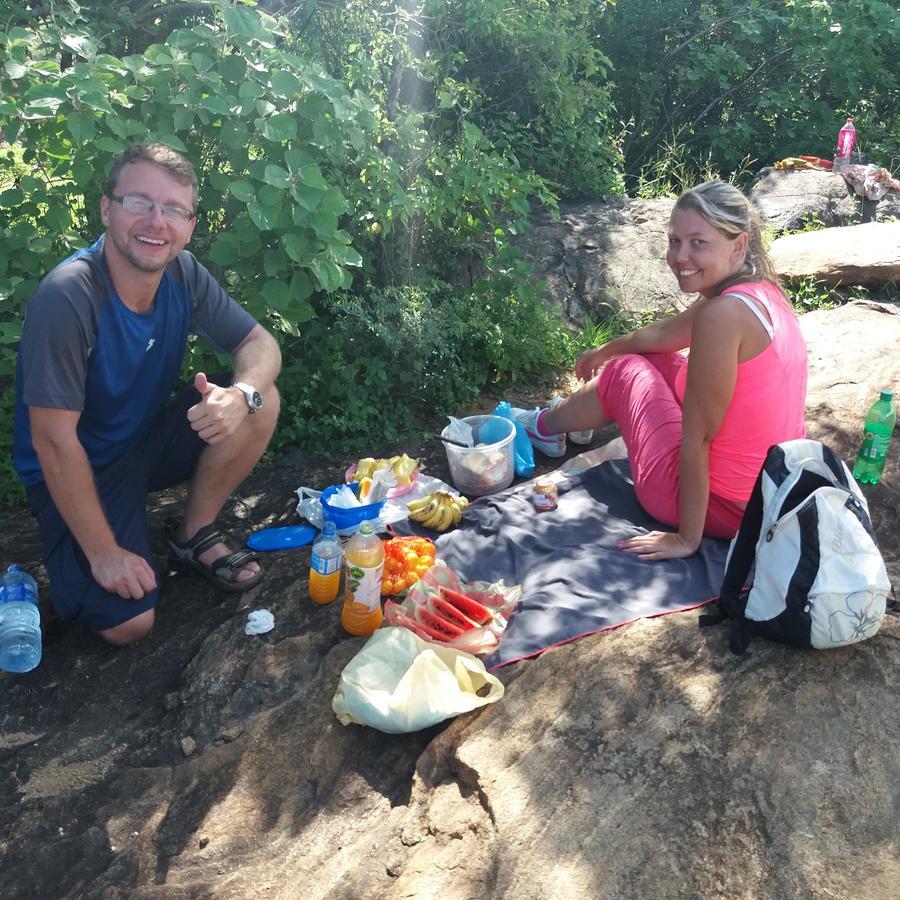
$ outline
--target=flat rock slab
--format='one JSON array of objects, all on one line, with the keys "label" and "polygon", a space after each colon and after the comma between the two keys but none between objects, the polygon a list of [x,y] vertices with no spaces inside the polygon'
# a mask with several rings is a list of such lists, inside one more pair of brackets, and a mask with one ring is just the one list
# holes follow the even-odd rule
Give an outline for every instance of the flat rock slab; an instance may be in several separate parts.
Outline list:
[{"label": "flat rock slab", "polygon": [[[893,614],[875,639],[842,650],[806,653],[757,640],[743,658],[729,655],[724,628],[698,630],[696,611],[647,620],[577,641],[497,672],[507,689],[500,703],[426,731],[397,737],[337,722],[330,704],[341,670],[364,643],[341,633],[338,604],[318,608],[306,597],[309,548],[266,555],[267,579],[245,595],[223,597],[201,580],[166,580],[155,632],[131,649],[113,649],[75,629],[48,639],[43,664],[25,677],[0,675],[0,860],[4,900],[101,900],[445,898],[605,900],[893,897],[900,879],[896,832],[900,793],[899,617]],[[858,446],[864,413],[882,387],[899,388],[900,313],[896,306],[862,302],[800,318],[810,352],[809,431],[850,459]],[[293,487],[324,482],[335,463],[314,474],[286,456],[253,474],[228,511],[231,528],[286,523],[293,512]],[[895,441],[881,484],[863,488],[893,583],[900,583],[900,449]],[[242,631],[249,610],[269,608],[277,625],[268,635],[249,638]],[[14,519],[7,547],[31,546],[26,520]],[[615,455],[611,446],[587,461]]]},{"label": "flat rock slab", "polygon": [[[780,231],[799,230],[815,222],[828,227],[848,225],[861,219],[862,207],[842,176],[825,171],[807,170],[796,171],[767,169],[763,171],[751,190],[750,198],[768,227]],[[900,215],[900,195],[889,192],[878,205],[875,212],[879,219]]]},{"label": "flat rock slab", "polygon": [[900,222],[890,223],[873,222],[865,224],[813,231],[780,237],[771,244],[770,252],[777,272],[783,277],[798,278],[807,277],[839,284],[869,284],[900,280]]}]

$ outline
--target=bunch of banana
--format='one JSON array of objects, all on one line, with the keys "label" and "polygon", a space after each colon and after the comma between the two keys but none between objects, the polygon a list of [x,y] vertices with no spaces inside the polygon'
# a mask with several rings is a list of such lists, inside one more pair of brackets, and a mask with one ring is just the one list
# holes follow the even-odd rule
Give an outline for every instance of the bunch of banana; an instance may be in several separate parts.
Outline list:
[{"label": "bunch of banana", "polygon": [[458,497],[446,491],[436,490],[422,498],[411,501],[407,504],[410,519],[420,523],[427,528],[442,532],[459,523],[462,512],[468,505],[466,498],[461,496]]}]

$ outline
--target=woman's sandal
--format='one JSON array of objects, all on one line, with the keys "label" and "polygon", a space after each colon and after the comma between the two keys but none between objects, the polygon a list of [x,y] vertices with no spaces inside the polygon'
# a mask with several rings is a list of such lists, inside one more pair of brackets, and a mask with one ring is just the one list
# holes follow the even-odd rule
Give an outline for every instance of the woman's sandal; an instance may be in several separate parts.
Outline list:
[{"label": "woman's sandal", "polygon": [[258,555],[251,550],[241,550],[233,552],[213,561],[209,566],[197,560],[202,553],[219,543],[224,543],[224,538],[215,525],[211,524],[202,528],[186,544],[181,544],[175,540],[179,520],[167,519],[164,526],[165,535],[169,549],[169,563],[175,570],[183,572],[196,572],[221,589],[230,592],[242,592],[256,585],[263,576],[262,568],[253,576],[243,580],[237,580],[238,575],[248,563],[258,561]]}]

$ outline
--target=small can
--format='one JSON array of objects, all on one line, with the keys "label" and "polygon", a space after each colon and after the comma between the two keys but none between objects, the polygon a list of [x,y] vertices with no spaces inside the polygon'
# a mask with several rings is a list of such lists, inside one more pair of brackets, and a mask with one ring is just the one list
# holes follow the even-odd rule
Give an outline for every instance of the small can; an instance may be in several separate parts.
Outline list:
[{"label": "small can", "polygon": [[534,482],[530,499],[533,505],[537,511],[555,510],[558,505],[558,493],[556,485],[550,478],[546,477],[539,478]]}]

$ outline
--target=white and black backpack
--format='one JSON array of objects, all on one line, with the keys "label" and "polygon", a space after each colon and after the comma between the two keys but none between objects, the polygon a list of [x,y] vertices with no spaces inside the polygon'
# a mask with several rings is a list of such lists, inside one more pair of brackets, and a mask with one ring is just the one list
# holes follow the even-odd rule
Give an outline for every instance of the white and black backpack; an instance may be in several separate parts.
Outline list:
[{"label": "white and black backpack", "polygon": [[[799,439],[771,446],[745,511],[740,530],[731,545],[719,599],[719,614],[701,617],[701,625],[713,624],[727,617],[732,619],[731,648],[736,654],[744,651],[754,635],[807,648],[826,649],[847,645],[874,636],[882,623],[891,586],[873,532],[866,502],[846,465],[833,451],[815,440]],[[755,570],[750,591],[743,590],[754,562]]]}]

